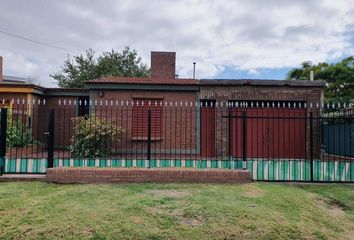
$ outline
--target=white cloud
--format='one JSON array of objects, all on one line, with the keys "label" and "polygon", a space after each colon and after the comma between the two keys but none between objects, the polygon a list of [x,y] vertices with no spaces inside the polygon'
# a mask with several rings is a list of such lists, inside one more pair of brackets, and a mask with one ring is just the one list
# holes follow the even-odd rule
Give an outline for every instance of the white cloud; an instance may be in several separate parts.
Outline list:
[{"label": "white cloud", "polygon": [[[199,0],[165,1],[152,0],[148,1],[83,1],[46,1],[42,0],[26,1],[2,1],[0,12],[0,30],[16,33],[30,38],[82,52],[88,48],[94,48],[97,53],[114,48],[119,50],[128,45],[135,48],[149,65],[150,50],[177,51],[177,71],[181,77],[192,77],[192,62],[196,60],[197,78],[212,78],[221,73],[225,67],[244,70],[256,75],[258,68],[274,68],[293,67],[306,60],[315,62],[332,60],[352,53],[353,45],[351,41],[354,21],[354,2],[345,0],[296,0],[292,1],[274,0],[226,0],[204,1]],[[53,85],[49,73],[58,71],[68,53],[5,36],[0,34],[0,53],[5,59],[5,74],[28,76],[38,75],[42,83],[48,86]]]},{"label": "white cloud", "polygon": [[259,72],[255,69],[250,69],[246,72],[248,72],[248,74],[258,76],[259,74]]}]

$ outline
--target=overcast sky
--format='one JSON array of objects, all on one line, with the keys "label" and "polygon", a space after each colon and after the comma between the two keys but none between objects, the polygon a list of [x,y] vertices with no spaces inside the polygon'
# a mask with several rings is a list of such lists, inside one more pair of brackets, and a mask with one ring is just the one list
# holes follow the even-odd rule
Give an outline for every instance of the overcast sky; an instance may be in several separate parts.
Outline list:
[{"label": "overcast sky", "polygon": [[99,1],[92,1],[2,0],[0,10],[0,30],[49,44],[72,50],[74,53],[37,44],[8,36],[0,33],[0,53],[4,58],[4,71],[5,75],[38,77],[43,86],[55,86],[54,80],[48,75],[59,70],[68,54],[83,53],[87,48],[92,48],[98,53],[112,49],[121,51],[126,46],[136,49],[146,63],[150,66],[150,50],[177,51],[177,73],[182,77],[192,77],[192,62],[197,61],[197,78],[268,78],[282,79],[290,68],[308,60],[316,63],[320,61],[334,61],[353,54],[354,40],[354,0],[229,0],[203,1],[193,0],[159,1],[155,0],[143,1],[115,1],[111,0]]}]

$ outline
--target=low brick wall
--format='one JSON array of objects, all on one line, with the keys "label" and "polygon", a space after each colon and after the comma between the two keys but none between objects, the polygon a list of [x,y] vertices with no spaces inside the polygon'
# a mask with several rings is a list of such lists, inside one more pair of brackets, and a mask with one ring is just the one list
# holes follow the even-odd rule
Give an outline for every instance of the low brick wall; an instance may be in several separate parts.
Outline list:
[{"label": "low brick wall", "polygon": [[59,168],[48,169],[46,180],[47,182],[60,183],[133,183],[154,182],[158,183],[179,182],[204,183],[244,183],[252,181],[249,171],[221,169],[197,169],[175,168],[156,168],[152,169],[140,168],[83,168],[57,167]]}]

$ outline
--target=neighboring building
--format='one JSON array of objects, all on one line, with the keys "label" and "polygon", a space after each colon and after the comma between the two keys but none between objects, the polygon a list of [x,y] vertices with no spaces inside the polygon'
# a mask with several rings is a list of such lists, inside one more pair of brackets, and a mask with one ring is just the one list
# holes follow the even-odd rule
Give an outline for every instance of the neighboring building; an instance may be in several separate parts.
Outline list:
[{"label": "neighboring building", "polygon": [[[170,152],[174,150],[175,146],[179,146],[185,154],[199,154],[204,157],[216,157],[222,155],[227,155],[227,140],[218,136],[226,136],[225,117],[231,108],[233,117],[241,117],[241,112],[246,112],[248,116],[267,114],[267,116],[284,116],[303,117],[316,110],[309,108],[309,103],[322,103],[324,82],[318,81],[268,80],[250,80],[246,79],[234,80],[206,79],[178,79],[175,74],[176,56],[175,52],[151,52],[151,78],[104,77],[87,81],[84,89],[46,88],[23,82],[13,82],[0,76],[0,104],[11,107],[22,106],[29,116],[46,119],[47,111],[38,111],[41,109],[48,110],[52,108],[58,109],[59,102],[62,108],[67,108],[66,116],[56,110],[55,120],[55,144],[58,148],[67,146],[73,131],[72,122],[64,119],[86,114],[90,111],[99,117],[113,119],[117,124],[127,130],[126,137],[116,149],[123,152],[125,148],[138,149],[142,142],[147,141],[147,110],[152,110],[153,119],[152,128],[152,138],[154,146],[162,152]],[[303,141],[309,137],[309,125],[303,120],[297,120],[290,124],[282,126],[282,128],[292,128],[298,131],[297,136],[293,142],[285,141],[264,141],[272,135],[285,136],[280,127],[260,125],[257,133],[253,133],[253,139],[249,146],[247,153],[255,157],[263,156],[272,157],[305,158],[309,148],[309,141]],[[210,106],[206,108],[196,108],[189,110],[167,112],[162,110],[166,107],[194,104],[196,103]],[[233,132],[232,155],[241,156],[239,136]],[[125,106],[124,111],[120,108],[103,109],[107,103],[115,105],[117,101]],[[46,104],[40,106],[30,104],[39,100],[45,100]],[[238,127],[240,121],[235,118],[233,122],[234,129]],[[286,152],[279,152],[278,148],[290,149]],[[320,147],[318,143],[315,147],[315,152],[319,152]],[[222,103],[224,108],[217,108],[216,103],[220,107]],[[263,145],[276,143],[276,148],[272,145]],[[0,64],[0,73],[2,73],[2,64]],[[249,124],[257,124],[251,120]],[[29,123],[38,121],[29,120]],[[263,148],[251,146],[263,146]]]}]

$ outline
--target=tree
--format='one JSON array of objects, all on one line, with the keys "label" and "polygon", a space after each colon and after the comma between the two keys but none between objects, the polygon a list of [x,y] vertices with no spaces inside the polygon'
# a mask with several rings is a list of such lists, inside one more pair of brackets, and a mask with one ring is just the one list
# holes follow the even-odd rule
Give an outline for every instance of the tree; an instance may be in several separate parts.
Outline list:
[{"label": "tree", "polygon": [[58,83],[59,87],[68,88],[83,88],[86,80],[94,79],[106,76],[133,77],[149,77],[149,70],[146,65],[141,62],[141,57],[139,57],[136,50],[132,50],[128,47],[126,47],[121,53],[112,49],[110,52],[103,52],[96,60],[95,56],[95,52],[91,49],[86,50],[86,55],[81,55],[75,56],[71,60],[69,55],[65,61],[64,65],[59,72],[50,74]]},{"label": "tree", "polygon": [[354,96],[354,57],[353,56],[346,58],[339,62],[330,64],[325,62],[314,65],[310,62],[303,62],[300,68],[294,68],[288,72],[287,79],[294,80],[308,80],[310,75],[310,71],[313,71],[315,80],[323,80],[326,82],[325,91],[325,100],[328,102],[353,102]]}]

